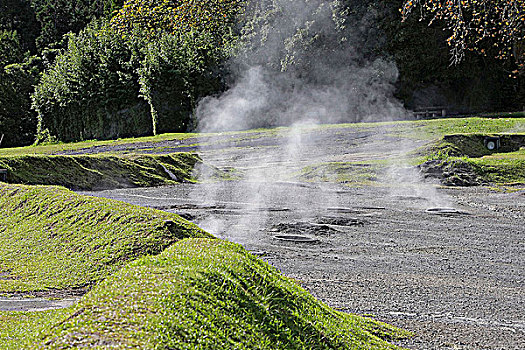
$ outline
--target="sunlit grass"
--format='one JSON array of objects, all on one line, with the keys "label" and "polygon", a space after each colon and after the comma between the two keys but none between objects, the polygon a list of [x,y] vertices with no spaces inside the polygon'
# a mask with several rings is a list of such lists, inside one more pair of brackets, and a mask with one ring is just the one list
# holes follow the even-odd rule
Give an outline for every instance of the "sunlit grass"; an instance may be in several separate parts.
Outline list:
[{"label": "sunlit grass", "polygon": [[490,151],[486,149],[483,143],[483,134],[465,134],[463,135],[457,135],[447,140],[443,139],[425,148],[421,151],[425,156],[424,160],[437,160],[451,164],[456,162],[469,164],[476,175],[485,182],[499,185],[514,184],[525,184],[525,149],[513,150],[520,148],[520,142],[525,142],[525,136],[505,134],[501,138],[502,145],[500,150],[496,151]]},{"label": "sunlit grass", "polygon": [[0,349],[9,350],[15,350],[32,348],[53,326],[67,317],[71,312],[72,307],[64,309],[36,312],[0,312]]},{"label": "sunlit grass", "polygon": [[0,167],[8,170],[8,182],[13,183],[41,185],[58,185],[77,190],[86,190],[127,187],[143,187],[173,184],[184,181],[194,181],[193,174],[195,164],[202,162],[196,154],[186,153],[176,153],[160,155],[129,154],[125,155],[105,154],[68,156],[52,155],[36,155],[0,156]]},{"label": "sunlit grass", "polygon": [[100,146],[114,146],[132,143],[147,142],[156,142],[172,140],[184,140],[195,136],[197,134],[187,133],[168,133],[155,136],[151,136],[132,138],[126,138],[115,140],[105,140],[101,141],[97,140],[93,140],[71,143],[53,143],[23,147],[11,148],[0,148],[0,156],[20,155],[39,154],[54,154],[65,151],[71,151]]},{"label": "sunlit grass", "polygon": [[[410,121],[393,121],[335,124],[316,124],[294,127],[295,131],[306,133],[314,132],[325,129],[351,129],[357,131],[368,130],[404,138],[426,140],[436,139],[448,134],[461,133],[514,133],[525,132],[525,118],[476,118],[453,118]],[[76,151],[87,148],[106,146],[114,146],[147,142],[157,142],[175,140],[185,140],[199,138],[199,143],[189,143],[184,146],[211,145],[217,142],[232,142],[245,140],[256,137],[284,136],[290,131],[291,127],[279,127],[275,128],[265,128],[217,133],[171,133],[154,136],[131,138],[103,141],[94,140],[75,143],[61,143],[15,148],[0,148],[0,156],[36,154],[54,154],[66,151]],[[213,138],[220,135],[229,136],[229,140]],[[255,132],[259,135],[248,135]]]},{"label": "sunlit grass", "polygon": [[119,349],[129,348],[154,349],[397,349],[385,341],[409,336],[409,333],[373,320],[335,311],[318,301],[294,282],[280,275],[277,270],[261,260],[251,255],[240,246],[219,240],[201,239],[189,239],[178,242],[158,256],[145,257],[130,264],[94,288],[75,308],[76,316],[52,328],[51,332],[41,343],[53,348],[72,347],[94,347],[101,344]]},{"label": "sunlit grass", "polygon": [[191,223],[174,214],[136,206],[108,199],[80,196],[64,188],[56,187],[9,185],[0,185],[0,274],[0,292],[27,291],[38,291],[54,288],[62,289],[90,285],[101,280],[117,270],[130,260],[149,254],[157,254],[181,238],[190,237],[209,237],[209,235]]},{"label": "sunlit grass", "polygon": [[411,336],[408,332],[370,319],[335,311],[317,300],[294,281],[283,276],[274,268],[250,254],[240,246],[216,239],[176,215],[105,199],[82,196],[59,187],[0,185],[0,243],[0,292],[47,290],[87,286],[92,288],[75,306],[60,310],[41,312],[0,312],[0,348],[7,349],[99,347],[103,348],[178,349],[333,349],[337,348],[398,349],[386,341]]}]

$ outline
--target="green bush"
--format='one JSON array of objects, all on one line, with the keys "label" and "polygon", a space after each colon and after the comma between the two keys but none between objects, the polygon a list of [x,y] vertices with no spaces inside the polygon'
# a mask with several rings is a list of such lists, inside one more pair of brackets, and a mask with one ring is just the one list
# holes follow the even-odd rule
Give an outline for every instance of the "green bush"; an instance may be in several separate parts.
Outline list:
[{"label": "green bush", "polygon": [[190,32],[182,35],[162,35],[158,41],[147,43],[144,60],[139,71],[140,92],[150,104],[155,133],[186,131],[190,122],[192,112],[199,98],[219,91],[221,87],[220,70],[212,68],[218,67],[221,57],[221,50],[212,44],[212,40],[209,35]]},{"label": "green bush", "polygon": [[31,102],[30,95],[33,90],[33,86],[38,78],[40,62],[38,58],[30,57],[22,63],[12,64],[0,68],[0,138],[4,134],[1,146],[11,146],[28,145],[34,142],[34,138],[37,122],[36,115],[31,109]]},{"label": "green bush", "polygon": [[[33,106],[38,114],[38,134],[48,133],[59,141],[71,141],[93,139],[108,139],[121,137],[150,135],[162,132],[184,131],[188,128],[193,110],[199,98],[219,91],[222,87],[220,63],[225,56],[227,44],[217,45],[218,37],[204,30],[169,33],[160,31],[153,36],[137,28],[133,31],[124,35],[103,20],[92,24],[77,35],[70,33],[67,49],[56,57],[55,62],[44,74],[33,95]],[[224,43],[233,40],[225,35]]]},{"label": "green bush", "polygon": [[136,52],[112,30],[105,30],[104,22],[95,22],[77,35],[70,34],[67,50],[56,58],[54,65],[44,73],[40,82],[36,87],[33,97],[33,107],[38,112],[39,132],[49,129],[50,133],[62,141],[68,141],[90,139],[103,139],[152,134],[151,120],[146,102],[138,96],[139,87],[138,82]]}]

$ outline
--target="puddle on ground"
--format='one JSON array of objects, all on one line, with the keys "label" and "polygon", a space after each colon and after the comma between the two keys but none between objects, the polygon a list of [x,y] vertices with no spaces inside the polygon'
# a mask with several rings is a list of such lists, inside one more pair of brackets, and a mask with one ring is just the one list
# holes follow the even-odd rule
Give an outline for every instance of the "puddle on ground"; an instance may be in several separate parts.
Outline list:
[{"label": "puddle on ground", "polygon": [[269,232],[278,232],[287,235],[300,235],[304,234],[319,235],[327,235],[337,233],[341,232],[340,231],[328,225],[324,224],[319,224],[303,222],[297,222],[295,223],[280,223],[271,227]]},{"label": "puddle on ground", "polygon": [[430,208],[426,209],[427,214],[428,213],[440,215],[469,215],[469,213],[461,211],[457,209],[453,208],[439,207],[435,207],[437,208]]},{"label": "puddle on ground", "polygon": [[315,239],[310,237],[299,235],[277,235],[273,237],[275,238],[275,239],[284,241],[302,243],[316,243],[319,241]]},{"label": "puddle on ground", "polygon": [[51,299],[35,297],[36,298],[10,297],[0,297],[0,311],[15,311],[22,312],[20,311],[29,312],[44,311],[56,309],[66,308],[75,304],[81,297],[74,297],[62,299]]}]

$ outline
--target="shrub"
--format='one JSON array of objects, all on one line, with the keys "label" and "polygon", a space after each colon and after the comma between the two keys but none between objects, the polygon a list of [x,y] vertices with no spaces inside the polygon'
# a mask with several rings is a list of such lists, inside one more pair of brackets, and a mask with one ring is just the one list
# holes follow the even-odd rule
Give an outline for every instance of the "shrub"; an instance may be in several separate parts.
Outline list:
[{"label": "shrub", "polygon": [[22,63],[12,64],[0,68],[0,138],[4,135],[0,146],[12,146],[29,145],[34,141],[37,123],[36,115],[31,109],[31,102],[30,95],[33,90],[33,86],[38,78],[39,68],[40,62],[38,58],[30,57]]},{"label": "shrub", "polygon": [[150,105],[154,128],[154,132],[185,131],[188,127],[191,119],[191,115],[198,99],[221,89],[221,82],[219,64],[221,56],[220,50],[212,44],[208,35],[200,35],[194,32],[180,35],[162,35],[158,41],[148,43],[146,47],[145,56],[139,71],[140,92]]},{"label": "shrub", "polygon": [[63,141],[90,139],[103,139],[152,134],[152,129],[147,104],[138,95],[139,85],[136,71],[137,57],[131,46],[123,40],[113,31],[105,29],[104,22],[94,22],[77,35],[70,34],[67,49],[64,53],[58,55],[52,68],[45,72],[33,95],[33,107],[38,112],[39,133],[48,128],[52,135]]}]

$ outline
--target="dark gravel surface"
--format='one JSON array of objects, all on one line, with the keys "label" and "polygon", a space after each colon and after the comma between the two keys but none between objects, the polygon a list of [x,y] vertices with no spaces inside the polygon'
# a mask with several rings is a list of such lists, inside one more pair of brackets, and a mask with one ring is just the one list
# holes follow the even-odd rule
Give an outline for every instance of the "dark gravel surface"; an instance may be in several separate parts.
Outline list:
[{"label": "dark gravel surface", "polygon": [[[179,213],[218,236],[241,244],[299,282],[317,297],[336,309],[374,317],[413,331],[417,336],[398,344],[411,349],[525,349],[525,192],[504,193],[482,187],[462,188],[446,188],[422,181],[415,170],[393,158],[424,143],[394,138],[379,130],[370,132],[332,128],[267,136],[251,134],[248,139],[230,141],[219,137],[199,151],[204,160],[221,168],[234,168],[244,175],[243,181],[211,182],[158,188],[109,190],[90,194]],[[379,160],[384,166],[378,184],[350,188],[342,184],[301,182],[296,175],[304,166],[324,162],[358,162],[365,160]]]},{"label": "dark gravel surface", "polygon": [[[390,196],[388,190],[365,188],[340,190],[332,187],[331,196],[337,207],[328,207],[316,199],[326,196],[327,188],[304,188],[286,184],[266,184],[260,187],[272,193],[282,193],[283,197],[270,207],[246,208],[246,199],[232,198],[227,193],[237,194],[239,183],[230,183],[220,188],[222,200],[211,206],[205,195],[199,198],[195,193],[209,193],[216,190],[216,185],[189,185],[152,189],[132,189],[102,192],[96,194],[137,204],[155,207],[187,215],[217,236],[240,243],[291,277],[296,279],[317,297],[339,310],[368,315],[416,332],[417,337],[399,344],[414,349],[525,349],[524,295],[525,291],[524,256],[524,193],[500,194],[483,189],[439,189],[439,196],[446,196],[464,214],[442,215],[425,212],[428,200],[424,198],[405,200]],[[326,225],[327,220],[342,223],[363,222],[359,225]],[[277,235],[289,235],[291,240],[275,239]],[[301,242],[293,237],[306,237],[312,240]],[[188,199],[197,206],[181,205]],[[296,193],[293,197],[288,195],[290,190]]]}]

